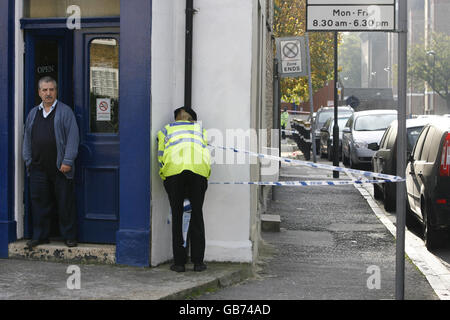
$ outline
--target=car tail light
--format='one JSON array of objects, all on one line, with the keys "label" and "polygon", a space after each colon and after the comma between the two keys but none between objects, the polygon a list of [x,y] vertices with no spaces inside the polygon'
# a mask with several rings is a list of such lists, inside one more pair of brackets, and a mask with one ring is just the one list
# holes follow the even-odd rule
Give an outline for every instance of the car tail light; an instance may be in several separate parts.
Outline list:
[{"label": "car tail light", "polygon": [[438,199],[436,200],[437,204],[446,204],[447,202],[447,200],[445,199]]},{"label": "car tail light", "polygon": [[447,135],[444,141],[442,153],[442,155],[440,167],[440,176],[450,176],[450,133],[447,133]]}]

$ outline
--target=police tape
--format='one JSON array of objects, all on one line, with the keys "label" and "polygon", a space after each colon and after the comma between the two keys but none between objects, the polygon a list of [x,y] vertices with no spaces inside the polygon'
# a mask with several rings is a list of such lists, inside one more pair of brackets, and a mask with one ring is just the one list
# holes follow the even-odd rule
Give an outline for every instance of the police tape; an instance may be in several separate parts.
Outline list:
[{"label": "police tape", "polygon": [[327,181],[323,180],[301,181],[287,181],[265,182],[208,182],[208,184],[213,185],[256,185],[279,186],[337,186],[359,184],[384,183],[393,182],[398,182],[399,180],[394,181],[388,180],[358,180],[343,180]]},{"label": "police tape", "polygon": [[259,158],[264,158],[290,164],[297,164],[301,166],[305,166],[310,167],[315,169],[319,169],[331,171],[336,171],[342,173],[350,173],[362,176],[366,178],[372,178],[381,179],[380,181],[376,180],[370,183],[381,183],[383,179],[387,182],[403,182],[406,180],[400,176],[388,175],[386,174],[367,171],[341,167],[318,163],[294,159],[285,158],[276,156],[252,152],[247,150],[242,150],[232,147],[217,146],[215,145],[209,144],[207,145],[213,148],[227,150],[232,151],[236,153],[242,153]]},{"label": "police tape", "polygon": [[294,134],[298,134],[299,132],[293,130],[281,129],[280,129],[282,132]]}]

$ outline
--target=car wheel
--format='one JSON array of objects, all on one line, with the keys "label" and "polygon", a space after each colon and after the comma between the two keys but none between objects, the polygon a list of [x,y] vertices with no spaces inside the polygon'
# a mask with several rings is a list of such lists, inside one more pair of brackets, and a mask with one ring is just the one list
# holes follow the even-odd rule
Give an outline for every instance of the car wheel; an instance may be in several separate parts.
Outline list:
[{"label": "car wheel", "polygon": [[396,204],[395,199],[393,196],[393,191],[391,190],[392,186],[390,183],[385,183],[383,188],[384,194],[384,207],[386,211],[391,212],[395,211],[396,207]]},{"label": "car wheel", "polygon": [[348,166],[349,165],[349,161],[344,152],[342,152],[342,161],[345,166]]},{"label": "car wheel", "polygon": [[374,188],[374,198],[377,200],[382,200],[383,198],[383,193],[381,189],[380,191],[380,186],[377,184],[373,184]]},{"label": "car wheel", "polygon": [[431,225],[431,221],[432,211],[430,207],[430,206],[425,204],[424,207],[424,222],[423,220],[424,225],[423,227],[424,229],[423,234],[425,246],[426,246],[428,250],[432,250],[438,248],[440,245],[440,236],[437,230],[433,229]]},{"label": "car wheel", "polygon": [[354,169],[356,168],[356,164],[353,162],[352,157],[351,151],[350,149],[349,156],[349,164],[350,168]]}]

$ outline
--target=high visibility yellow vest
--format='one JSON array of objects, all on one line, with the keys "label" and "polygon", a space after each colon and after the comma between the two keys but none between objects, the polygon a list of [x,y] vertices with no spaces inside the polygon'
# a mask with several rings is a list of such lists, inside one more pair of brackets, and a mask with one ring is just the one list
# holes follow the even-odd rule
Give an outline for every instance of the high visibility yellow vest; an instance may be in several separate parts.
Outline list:
[{"label": "high visibility yellow vest", "polygon": [[185,170],[189,170],[206,178],[209,178],[211,170],[210,167],[210,154],[207,145],[207,141],[206,130],[202,129],[201,125],[197,123],[186,121],[177,121],[167,125],[158,132],[158,160],[160,169],[159,171],[160,177],[164,180],[170,176],[178,174]]},{"label": "high visibility yellow vest", "polygon": [[283,112],[281,115],[281,124],[282,126],[286,126],[289,118],[289,113],[287,112]]}]

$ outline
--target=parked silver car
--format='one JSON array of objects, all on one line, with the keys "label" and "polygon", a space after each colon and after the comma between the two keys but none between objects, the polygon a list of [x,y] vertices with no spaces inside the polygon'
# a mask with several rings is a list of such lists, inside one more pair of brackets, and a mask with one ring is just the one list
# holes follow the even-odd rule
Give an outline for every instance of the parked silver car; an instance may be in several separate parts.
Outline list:
[{"label": "parked silver car", "polygon": [[[385,132],[379,145],[378,144],[369,146],[372,150],[376,151],[372,159],[372,163],[373,171],[377,173],[382,173],[392,175],[396,175],[397,165],[396,159],[397,153],[397,137],[398,127],[396,119],[391,124]],[[383,183],[381,184],[374,184],[374,196],[376,199],[384,201],[384,207],[386,211],[395,211],[396,201],[396,187],[395,183]],[[430,118],[418,118],[414,119],[407,119],[406,122],[407,135],[406,146],[407,158],[411,153],[413,148],[422,129],[425,125],[432,121]]]},{"label": "parked silver car", "polygon": [[407,203],[407,218],[418,218],[423,225],[423,234],[426,247],[430,250],[441,246],[450,227],[450,118],[443,117],[440,119],[434,119],[432,123],[426,125],[421,132],[418,138],[408,162],[405,173],[406,179]]},{"label": "parked silver car", "polygon": [[378,110],[371,110],[356,112],[349,118],[343,131],[342,146],[342,157],[344,165],[350,165],[351,168],[355,168],[357,165],[364,164],[371,165],[372,158],[374,154],[374,151],[368,148],[368,145],[374,143],[380,144],[379,143],[386,129],[390,124],[393,121],[397,119],[397,110],[387,110],[382,109]]}]

